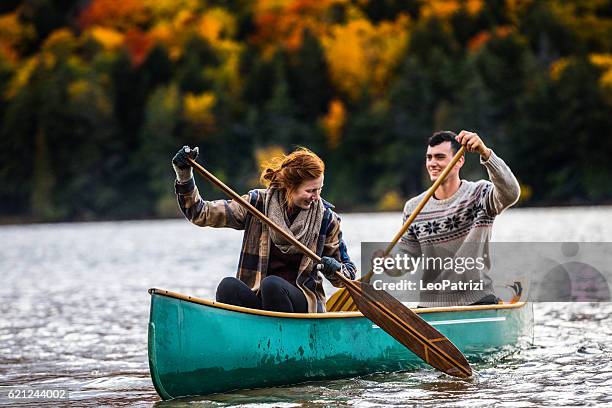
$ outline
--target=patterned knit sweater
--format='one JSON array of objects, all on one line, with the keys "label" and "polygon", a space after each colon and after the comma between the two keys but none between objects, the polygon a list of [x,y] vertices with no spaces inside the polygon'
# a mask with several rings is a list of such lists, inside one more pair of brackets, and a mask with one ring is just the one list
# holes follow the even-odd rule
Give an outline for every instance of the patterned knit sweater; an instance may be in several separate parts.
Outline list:
[{"label": "patterned knit sweater", "polygon": [[[475,182],[462,180],[459,189],[450,197],[444,200],[430,199],[401,240],[399,250],[414,256],[437,257],[469,257],[475,259],[482,256],[485,261],[485,268],[480,270],[474,268],[461,274],[453,270],[430,268],[420,271],[423,284],[447,281],[454,282],[482,282],[482,287],[474,290],[452,290],[448,288],[441,291],[420,291],[420,307],[467,305],[477,302],[486,296],[494,294],[492,282],[487,272],[490,267],[488,252],[494,217],[518,201],[521,187],[510,169],[493,151],[487,161],[480,160],[487,170],[490,181],[482,180]],[[407,219],[426,193],[425,192],[406,202],[403,213],[403,222]]]}]

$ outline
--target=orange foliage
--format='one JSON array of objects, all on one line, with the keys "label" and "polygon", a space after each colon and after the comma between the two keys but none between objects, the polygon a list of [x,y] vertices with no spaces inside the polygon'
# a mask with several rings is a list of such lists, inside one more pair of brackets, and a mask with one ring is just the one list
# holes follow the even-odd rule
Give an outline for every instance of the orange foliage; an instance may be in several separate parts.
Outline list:
[{"label": "orange foliage", "polygon": [[272,45],[279,44],[290,50],[296,50],[301,46],[303,33],[306,29],[315,35],[320,35],[327,30],[326,14],[330,6],[344,0],[258,0],[254,8],[254,22],[257,30],[251,39],[254,43],[264,45]]},{"label": "orange foliage", "polygon": [[124,35],[118,31],[108,28],[98,26],[94,26],[91,30],[92,37],[106,49],[109,50],[115,49],[122,45],[124,41]]},{"label": "orange foliage", "polygon": [[128,28],[143,21],[144,17],[145,8],[141,0],[93,0],[86,9],[85,8],[79,17],[79,22],[82,27],[88,27],[94,25],[100,25],[124,28]]},{"label": "orange foliage", "polygon": [[346,111],[343,103],[339,99],[335,99],[330,102],[327,115],[322,119],[322,123],[327,135],[328,146],[333,149],[339,145],[343,128],[346,120]]},{"label": "orange foliage", "polygon": [[137,29],[132,29],[126,33],[125,40],[125,44],[129,52],[133,66],[138,66],[143,63],[154,44],[153,38],[148,34]]},{"label": "orange foliage", "polygon": [[467,45],[468,51],[475,52],[481,49],[490,39],[491,35],[489,31],[481,31],[470,39]]},{"label": "orange foliage", "polygon": [[199,34],[211,44],[218,45],[225,39],[233,37],[236,31],[236,24],[234,16],[220,8],[212,8],[202,15],[199,22],[197,24]]},{"label": "orange foliage", "polygon": [[502,38],[507,36],[515,30],[509,26],[500,26],[495,28],[494,34],[488,31],[482,31],[471,38],[468,43],[467,47],[470,52],[476,52],[480,50],[490,39],[494,37],[498,38]]},{"label": "orange foliage", "polygon": [[558,80],[563,72],[567,67],[569,64],[569,60],[566,58],[560,58],[555,61],[550,65],[549,70],[550,77],[554,80]]},{"label": "orange foliage", "polygon": [[34,31],[31,25],[21,23],[17,12],[14,12],[0,15],[0,55],[8,62],[13,64],[19,62],[19,54],[16,50],[23,41],[34,37]]},{"label": "orange foliage", "polygon": [[430,0],[425,3],[421,11],[422,17],[427,18],[437,17],[440,18],[448,18],[463,8],[471,15],[477,14],[483,8],[483,0]]},{"label": "orange foliage", "polygon": [[0,57],[11,64],[15,64],[18,60],[18,55],[9,45],[4,42],[0,41]]}]

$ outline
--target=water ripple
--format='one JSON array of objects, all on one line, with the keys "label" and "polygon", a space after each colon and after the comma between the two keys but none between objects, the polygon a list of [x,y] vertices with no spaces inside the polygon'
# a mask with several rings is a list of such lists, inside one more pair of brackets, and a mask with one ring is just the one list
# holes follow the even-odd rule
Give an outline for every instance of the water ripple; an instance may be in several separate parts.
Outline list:
[{"label": "water ripple", "polygon": [[[612,304],[535,304],[536,325],[533,345],[520,350],[511,349],[497,351],[474,362],[475,377],[469,381],[457,380],[428,369],[256,390],[248,390],[179,401],[160,402],[150,380],[146,350],[149,297],[146,288],[160,287],[211,299],[219,279],[235,271],[241,236],[240,232],[231,230],[204,231],[181,220],[166,221],[44,225],[0,227],[0,268],[4,281],[0,289],[0,385],[66,387],[71,390],[71,401],[78,406],[195,406],[212,407],[241,405],[249,407],[406,406],[444,407],[467,406],[537,407],[538,406],[612,405]],[[585,235],[584,231],[612,214],[612,209],[513,210],[500,217],[496,230],[498,240],[545,240],[551,236],[569,240]],[[399,214],[355,214],[342,217],[351,255],[359,265],[360,241],[384,241],[397,227]],[[581,225],[572,230],[564,221],[580,212]],[[609,240],[612,227],[606,227],[599,237],[588,236],[589,240]],[[540,229],[527,228],[537,220]]]}]

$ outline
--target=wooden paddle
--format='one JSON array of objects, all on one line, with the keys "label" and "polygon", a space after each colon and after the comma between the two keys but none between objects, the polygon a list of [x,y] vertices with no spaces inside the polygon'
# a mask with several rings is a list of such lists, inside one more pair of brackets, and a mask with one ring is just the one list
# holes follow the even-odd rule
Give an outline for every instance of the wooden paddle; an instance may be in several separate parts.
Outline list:
[{"label": "wooden paddle", "polygon": [[[472,375],[471,367],[462,353],[443,335],[396,299],[384,291],[375,290],[371,285],[350,280],[340,273],[336,272],[337,276],[343,283],[362,313],[379,327],[392,336],[431,366],[452,376],[467,378]],[[317,263],[321,263],[321,258],[292,236],[276,225],[266,216],[195,161],[189,158],[190,164],[202,175],[233,199],[242,205],[251,213],[277,232]]]},{"label": "wooden paddle", "polygon": [[[397,243],[406,232],[412,223],[435,192],[442,183],[463,154],[466,146],[462,146],[458,151],[450,162],[429,189],[426,194],[386,248],[382,256],[385,257],[391,252]],[[326,302],[326,309],[331,312],[344,311],[356,311],[357,309],[353,299],[345,288],[341,288],[334,293]],[[361,278],[361,282],[368,282],[373,274],[372,268],[368,273]]]}]

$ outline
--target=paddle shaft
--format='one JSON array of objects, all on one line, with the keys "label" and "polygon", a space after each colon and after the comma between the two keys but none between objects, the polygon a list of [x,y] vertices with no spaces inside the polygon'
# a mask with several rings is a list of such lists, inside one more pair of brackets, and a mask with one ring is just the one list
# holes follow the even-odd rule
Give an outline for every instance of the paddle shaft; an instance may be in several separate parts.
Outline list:
[{"label": "paddle shaft", "polygon": [[[383,255],[384,258],[391,252],[397,243],[406,232],[412,223],[416,218],[440,185],[444,182],[447,176],[465,152],[465,146],[462,146],[457,152],[450,162],[428,190],[425,196],[421,200],[417,206],[403,225],[386,248]],[[367,282],[374,272],[371,270],[361,279]]]}]

